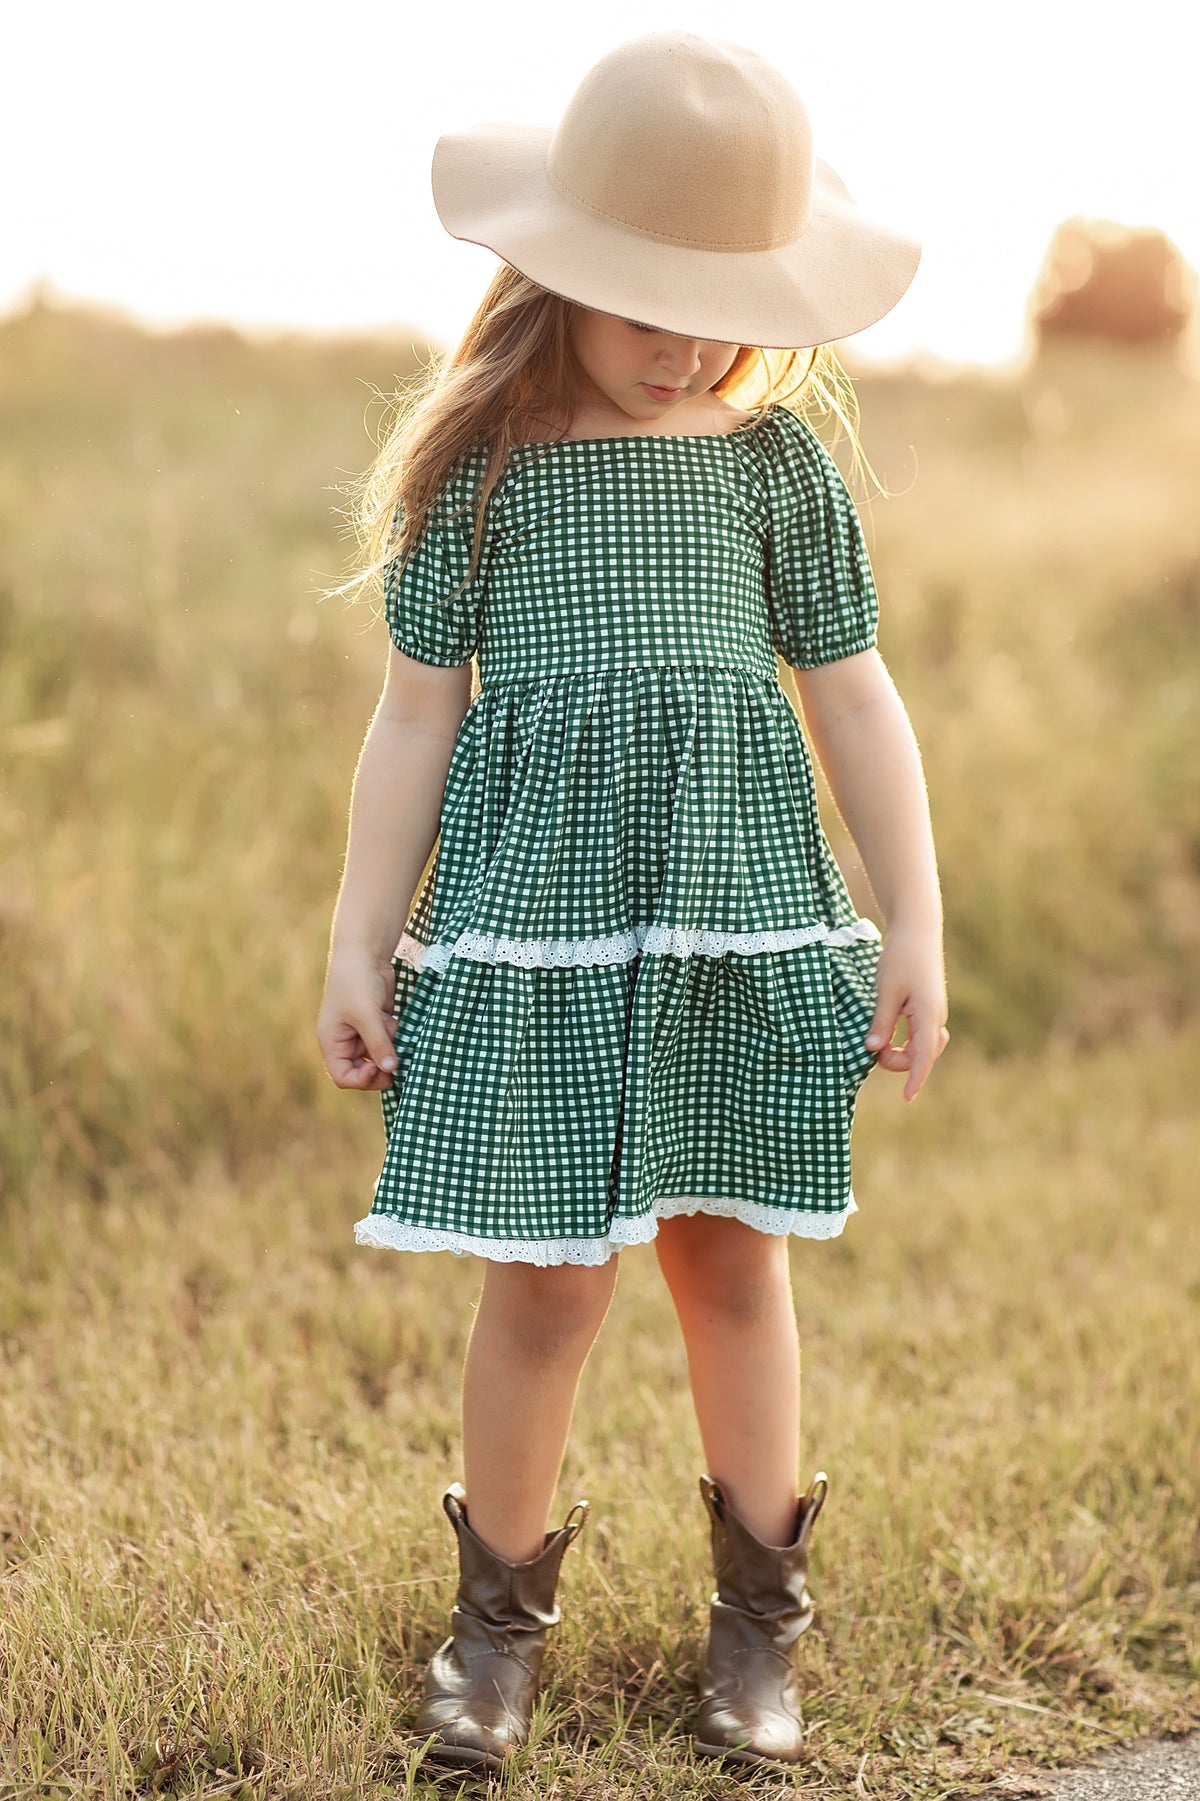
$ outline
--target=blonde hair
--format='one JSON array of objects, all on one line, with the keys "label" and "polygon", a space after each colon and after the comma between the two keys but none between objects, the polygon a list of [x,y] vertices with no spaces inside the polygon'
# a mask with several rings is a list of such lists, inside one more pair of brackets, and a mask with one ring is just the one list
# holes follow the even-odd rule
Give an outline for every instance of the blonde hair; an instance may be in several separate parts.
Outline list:
[{"label": "blonde hair", "polygon": [[[363,586],[394,559],[406,559],[420,541],[443,484],[468,456],[484,449],[486,457],[477,495],[471,573],[477,568],[488,501],[514,445],[564,436],[571,422],[577,379],[583,374],[571,348],[569,327],[577,304],[544,289],[507,264],[500,265],[457,347],[437,355],[390,399],[379,394],[393,413],[377,454],[363,474],[341,488],[351,499],[345,514],[359,546],[354,576],[327,595],[328,599]],[[829,344],[805,352],[742,346],[713,393],[751,411],[799,400],[798,410],[832,412],[846,429],[856,465],[869,469],[857,435],[858,407],[852,381]],[[803,356],[808,365],[796,374]]]}]

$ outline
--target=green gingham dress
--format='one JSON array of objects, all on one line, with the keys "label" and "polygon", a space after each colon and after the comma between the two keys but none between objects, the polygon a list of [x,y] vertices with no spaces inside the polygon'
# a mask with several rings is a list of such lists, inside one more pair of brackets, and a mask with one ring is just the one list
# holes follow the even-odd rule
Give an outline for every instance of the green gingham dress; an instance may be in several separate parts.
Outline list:
[{"label": "green gingham dress", "polygon": [[358,1244],[544,1264],[600,1264],[623,1246],[653,1239],[659,1218],[698,1212],[734,1217],[763,1232],[833,1238],[854,1209],[848,1141],[857,1092],[875,1060],[863,1044],[873,1013],[879,930],[854,909],[819,822],[812,769],[797,714],[780,686],[775,656],[808,669],[875,645],[877,596],[859,519],[838,467],[806,420],[777,405],[722,436],[638,435],[523,445],[513,451],[489,503],[479,567],[467,585],[482,449],[450,476],[415,554],[384,572],[390,638],[409,658],[449,667],[478,656],[481,687],[462,720],[448,766],[437,849],[394,954],[397,1073],[381,1098],[388,1145],[369,1214],[354,1225]]}]

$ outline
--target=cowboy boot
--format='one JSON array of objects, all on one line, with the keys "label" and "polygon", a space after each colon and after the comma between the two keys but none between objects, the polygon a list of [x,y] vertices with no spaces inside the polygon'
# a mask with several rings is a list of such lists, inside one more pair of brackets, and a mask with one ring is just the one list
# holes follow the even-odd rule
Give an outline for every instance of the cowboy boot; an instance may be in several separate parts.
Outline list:
[{"label": "cowboy boot", "polygon": [[814,1476],[807,1494],[798,1501],[794,1540],[786,1549],[762,1545],[731,1511],[719,1486],[703,1475],[699,1487],[710,1516],[717,1591],[711,1599],[709,1636],[699,1682],[699,1708],[694,1738],[695,1750],[702,1755],[727,1757],[743,1763],[797,1762],[803,1750],[803,1728],[793,1646],[813,1620],[813,1602],[806,1585],[810,1532],[826,1496],[827,1478],[823,1471]]},{"label": "cowboy boot", "polygon": [[442,1499],[458,1539],[460,1578],[450,1637],[438,1648],[427,1670],[415,1728],[422,1737],[437,1736],[427,1755],[434,1761],[499,1768],[505,1755],[527,1739],[548,1629],[561,1619],[554,1597],[563,1553],[584,1524],[589,1504],[577,1502],[561,1528],[545,1535],[544,1550],[532,1561],[512,1563],[495,1555],[469,1527],[464,1487],[455,1482]]}]

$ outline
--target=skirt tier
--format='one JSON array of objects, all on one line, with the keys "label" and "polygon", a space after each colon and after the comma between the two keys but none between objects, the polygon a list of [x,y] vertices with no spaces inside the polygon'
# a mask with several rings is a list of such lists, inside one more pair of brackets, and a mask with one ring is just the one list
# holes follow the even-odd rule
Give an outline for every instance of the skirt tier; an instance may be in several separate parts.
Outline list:
[{"label": "skirt tier", "polygon": [[856,913],[818,821],[812,769],[797,716],[779,686],[741,668],[671,665],[487,684],[464,717],[447,775],[438,848],[394,954],[397,1074],[381,1099],[388,1144],[370,1213],[355,1225],[357,1242],[403,1249],[442,1249],[541,1264],[603,1262],[622,1246],[653,1239],[659,1218],[700,1211],[740,1219],[763,1232],[835,1237],[854,1208],[848,1142],[857,1092],[875,1060],[863,1044],[874,1010],[879,931]]}]

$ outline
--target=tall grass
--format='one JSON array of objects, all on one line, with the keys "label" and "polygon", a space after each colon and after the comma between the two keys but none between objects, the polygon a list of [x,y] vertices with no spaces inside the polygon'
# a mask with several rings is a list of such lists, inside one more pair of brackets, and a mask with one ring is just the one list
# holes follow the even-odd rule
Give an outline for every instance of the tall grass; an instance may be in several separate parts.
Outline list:
[{"label": "tall grass", "polygon": [[4,767],[1,1025],[5,1154],[23,1181],[69,1171],[97,1187],[131,1161],[174,1171],[216,1143],[234,1164],[321,1118],[336,1131],[337,1105],[312,1056],[313,998],[342,847],[348,778],[382,664],[379,633],[365,634],[366,614],[315,605],[314,591],[339,563],[331,484],[364,452],[369,378],[390,379],[381,355],[372,368],[353,349],[249,346],[230,334],[145,339],[112,323],[47,311],[0,331],[0,400],[7,420],[0,465],[0,738]]},{"label": "tall grass", "polygon": [[1021,1053],[1050,1038],[1085,1049],[1150,1018],[1166,1026],[1194,1016],[1200,986],[1200,787],[1193,778],[1200,746],[1200,519],[1193,498],[1200,461],[1200,386],[1153,357],[1076,349],[1048,359],[1008,386],[963,378],[944,387],[882,381],[863,395],[864,417],[877,422],[881,472],[909,493],[870,508],[885,611],[881,638],[924,745],[947,888],[950,954],[957,1026],[991,1049]]},{"label": "tall grass", "polygon": [[[111,316],[40,308],[0,324],[0,1666],[0,1801],[155,1794],[327,1797],[428,1792],[406,1729],[424,1655],[444,1629],[451,1557],[437,1493],[457,1471],[456,1386],[478,1266],[361,1251],[351,1243],[382,1150],[377,1101],[334,1091],[312,1039],[351,770],[383,670],[383,627],[315,594],[345,573],[335,484],[368,456],[373,396],[412,366],[407,343],[247,343],[230,332],[145,336]],[[1200,801],[1196,770],[1200,427],[1195,389],[1150,359],[1077,354],[1009,379],[864,375],[859,382],[866,452],[900,498],[862,505],[883,602],[882,642],[924,744],[945,880],[955,1042],[916,1109],[902,1109],[884,1076],[866,1086],[855,1184],[864,1210],[836,1244],[793,1249],[806,1353],[805,1443],[834,1479],[816,1558],[820,1618],[807,1646],[812,1794],[888,1797],[973,1794],[1011,1770],[1198,1717],[1197,1407],[1193,1128],[1200,926]],[[585,1376],[563,1497],[587,1488],[596,1514],[564,1577],[569,1604],[536,1750],[505,1787],[567,1797],[742,1793],[731,1777],[692,1765],[684,1727],[707,1587],[682,1354],[649,1249],[625,1253],[616,1307]]]},{"label": "tall grass", "polygon": [[[335,485],[368,454],[373,392],[408,372],[407,346],[244,342],[231,333],[142,336],[114,320],[41,308],[0,327],[0,768],[3,772],[0,1019],[5,1155],[23,1183],[50,1166],[98,1185],[130,1160],[183,1168],[217,1142],[236,1166],[304,1123],[336,1130],[341,1107],[314,1063],[310,1021],[341,850],[349,772],[381,677],[385,638],[366,608],[316,602],[317,589],[345,570]],[[1021,388],[966,377],[935,386],[903,378],[861,380],[865,446],[898,498],[863,504],[883,601],[882,641],[924,746],[946,881],[955,1034],[997,1051],[1027,1052],[1051,1038],[1086,1047],[1148,1018],[1167,1028],[1195,1014],[1200,969],[1200,787],[1196,781],[1200,540],[1193,501],[1200,440],[1194,384],[1168,383],[1152,360],[1080,358],[1030,376]]]}]

